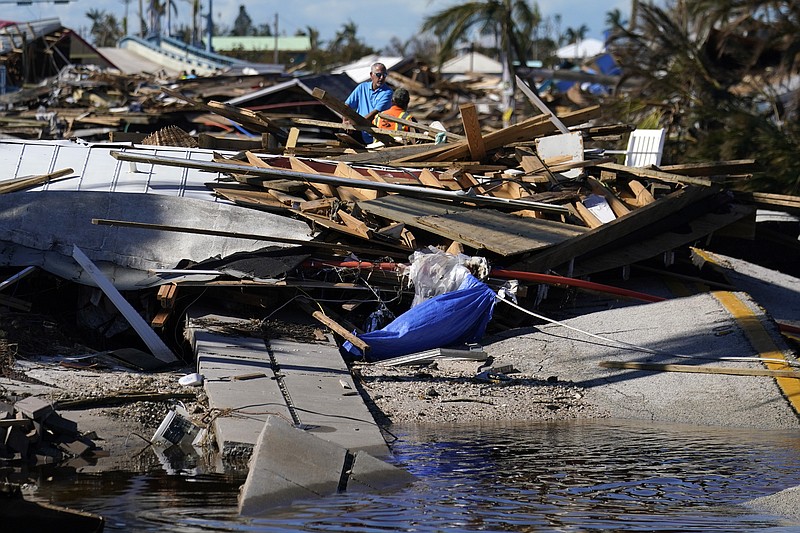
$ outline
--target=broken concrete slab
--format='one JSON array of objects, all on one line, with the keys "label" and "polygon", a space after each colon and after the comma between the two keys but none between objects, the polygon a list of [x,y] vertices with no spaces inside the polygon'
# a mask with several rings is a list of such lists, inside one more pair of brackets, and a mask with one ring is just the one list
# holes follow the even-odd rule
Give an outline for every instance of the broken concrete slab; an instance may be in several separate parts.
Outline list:
[{"label": "broken concrete slab", "polygon": [[[204,388],[208,396],[209,407],[219,412],[213,423],[215,438],[224,455],[248,457],[257,443],[267,417],[275,415],[315,433],[321,438],[346,448],[364,450],[378,457],[388,456],[390,452],[378,426],[356,389],[349,371],[336,346],[332,344],[312,344],[274,339],[267,340],[213,331],[211,324],[234,326],[245,325],[240,319],[196,312],[188,319],[187,334],[196,354],[198,372],[204,376]],[[342,380],[351,388],[345,390]]]},{"label": "broken concrete slab", "polygon": [[403,487],[413,482],[415,476],[400,468],[394,467],[379,459],[363,451],[357,451],[354,456],[353,463],[347,483],[347,490],[353,492],[379,492]]},{"label": "broken concrete slab", "polygon": [[713,252],[692,247],[692,261],[700,267],[707,263],[713,268],[723,274],[726,279],[739,290],[746,292],[776,320],[782,323],[800,327],[800,279],[778,272],[744,260]]},{"label": "broken concrete slab", "polygon": [[331,495],[345,491],[377,491],[400,487],[412,481],[414,476],[401,469],[375,458],[363,451],[358,451],[355,455],[348,449],[292,426],[289,422],[277,416],[268,416],[250,461],[250,472],[239,494],[239,510],[242,515],[250,516],[262,514],[278,507],[288,506],[297,501]]},{"label": "broken concrete slab", "polygon": [[[787,380],[790,387],[798,387],[798,379],[723,375],[706,373],[679,373],[636,370],[611,370],[599,367],[599,363],[607,360],[719,367],[738,367],[763,368],[765,359],[782,357],[796,364],[796,358],[780,336],[774,323],[746,293],[710,293],[593,313],[556,323],[538,326],[537,330],[488,344],[484,347],[488,354],[511,364],[522,371],[548,377],[584,388],[583,402],[605,412],[609,417],[700,425],[770,429],[797,429],[800,425],[796,409],[800,394],[785,391],[780,380]],[[739,301],[747,314],[740,317],[726,306],[725,294]],[[771,345],[761,344],[756,348],[747,328],[758,328]]]}]

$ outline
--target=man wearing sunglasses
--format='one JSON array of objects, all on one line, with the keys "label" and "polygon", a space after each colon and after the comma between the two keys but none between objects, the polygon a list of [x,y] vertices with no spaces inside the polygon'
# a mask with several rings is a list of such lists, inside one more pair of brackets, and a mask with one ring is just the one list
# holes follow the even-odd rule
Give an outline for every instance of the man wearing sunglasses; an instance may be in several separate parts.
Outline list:
[{"label": "man wearing sunglasses", "polygon": [[[374,63],[371,67],[370,80],[358,84],[345,101],[347,105],[371,122],[379,112],[387,111],[392,106],[392,89],[386,83],[387,69],[383,63]],[[373,140],[372,136],[365,132],[361,132],[364,144],[370,144]]]}]

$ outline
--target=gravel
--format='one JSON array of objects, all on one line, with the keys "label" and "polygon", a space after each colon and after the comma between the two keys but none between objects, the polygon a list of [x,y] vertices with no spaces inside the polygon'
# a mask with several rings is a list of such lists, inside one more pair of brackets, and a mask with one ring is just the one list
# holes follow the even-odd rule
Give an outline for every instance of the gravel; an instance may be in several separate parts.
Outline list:
[{"label": "gravel", "polygon": [[442,359],[426,365],[396,367],[373,364],[357,364],[353,369],[355,376],[359,377],[364,396],[379,422],[386,424],[397,423],[445,424],[450,423],[473,423],[485,421],[535,421],[606,417],[603,413],[583,401],[585,391],[571,383],[559,381],[557,377],[522,372],[513,364],[514,354],[498,354],[493,357],[491,369],[512,365],[501,373],[481,368],[484,363],[464,360]]}]

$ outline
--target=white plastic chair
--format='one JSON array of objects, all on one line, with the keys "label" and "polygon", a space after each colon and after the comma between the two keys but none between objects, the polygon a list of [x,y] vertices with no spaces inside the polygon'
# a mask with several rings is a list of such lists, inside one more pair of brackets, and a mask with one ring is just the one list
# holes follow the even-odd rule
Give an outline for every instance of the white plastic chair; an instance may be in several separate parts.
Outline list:
[{"label": "white plastic chair", "polygon": [[637,129],[631,132],[628,142],[627,149],[623,151],[617,150],[604,150],[603,154],[626,154],[624,165],[634,167],[647,167],[660,164],[665,140],[666,129],[662,128],[660,129]]}]

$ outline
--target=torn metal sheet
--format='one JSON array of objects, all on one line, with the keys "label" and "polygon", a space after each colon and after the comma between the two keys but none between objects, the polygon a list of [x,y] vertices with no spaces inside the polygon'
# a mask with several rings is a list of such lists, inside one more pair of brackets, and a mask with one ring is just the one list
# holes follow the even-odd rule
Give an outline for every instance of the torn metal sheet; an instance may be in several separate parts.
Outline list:
[{"label": "torn metal sheet", "polygon": [[0,196],[0,266],[39,266],[51,273],[81,283],[90,283],[72,259],[72,247],[77,244],[114,284],[119,291],[161,284],[163,280],[149,275],[147,271],[174,267],[182,260],[197,262],[228,256],[238,252],[250,252],[263,248],[264,242],[255,240],[93,225],[91,219],[97,217],[166,224],[180,224],[200,228],[233,232],[244,230],[300,240],[310,240],[310,232],[306,223],[279,216],[221,203],[159,195],[72,191],[16,192]]}]

